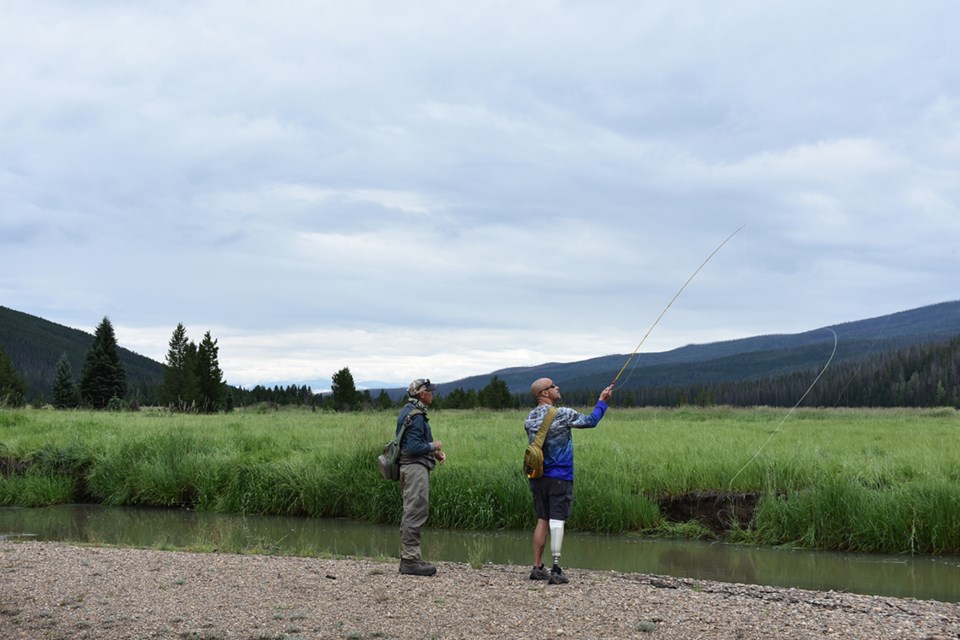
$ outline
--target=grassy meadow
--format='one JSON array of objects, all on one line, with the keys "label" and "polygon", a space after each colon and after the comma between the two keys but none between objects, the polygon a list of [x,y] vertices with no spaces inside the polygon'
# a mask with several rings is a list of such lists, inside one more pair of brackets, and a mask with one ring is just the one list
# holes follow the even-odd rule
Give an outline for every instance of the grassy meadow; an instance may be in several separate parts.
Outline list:
[{"label": "grassy meadow", "polygon": [[[960,554],[960,413],[954,410],[822,410],[739,409],[719,408],[610,410],[598,429],[575,432],[576,498],[568,528],[602,533],[708,537],[715,534],[694,522],[669,522],[658,507],[661,497],[695,494],[760,494],[752,522],[735,523],[723,538],[738,542],[866,552]],[[177,507],[232,513],[347,517],[371,522],[398,523],[402,509],[398,484],[380,479],[374,459],[393,432],[396,414],[376,412],[341,414],[292,410],[246,409],[223,415],[187,415],[151,410],[129,413],[0,409],[0,506],[38,506],[82,501],[108,504]],[[445,410],[430,412],[434,436],[442,440],[449,460],[433,474],[430,527],[471,529],[527,529],[533,526],[532,504],[520,463],[526,442],[522,426],[526,411],[497,412]]]}]

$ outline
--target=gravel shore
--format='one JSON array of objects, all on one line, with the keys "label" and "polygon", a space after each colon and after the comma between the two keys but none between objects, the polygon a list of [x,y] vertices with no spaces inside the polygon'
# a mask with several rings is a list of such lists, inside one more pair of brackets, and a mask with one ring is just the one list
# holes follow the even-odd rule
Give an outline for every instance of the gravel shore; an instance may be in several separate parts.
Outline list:
[{"label": "gravel shore", "polygon": [[0,541],[0,639],[69,639],[174,638],[180,640],[247,639],[294,639],[550,638],[749,639],[758,638],[936,639],[960,637],[960,604],[766,587],[613,572],[569,570],[570,584],[554,586],[529,580],[527,567],[439,563],[437,576],[427,578],[398,575],[398,564],[358,559],[326,559],[85,547],[57,543]]}]

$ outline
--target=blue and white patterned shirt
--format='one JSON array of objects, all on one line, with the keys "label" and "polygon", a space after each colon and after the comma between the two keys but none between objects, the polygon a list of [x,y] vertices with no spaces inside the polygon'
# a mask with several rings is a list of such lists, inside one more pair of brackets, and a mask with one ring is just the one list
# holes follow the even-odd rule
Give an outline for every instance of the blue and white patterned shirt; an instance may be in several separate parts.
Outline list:
[{"label": "blue and white patterned shirt", "polygon": [[[585,415],[567,407],[559,407],[556,415],[550,427],[543,445],[544,465],[544,477],[548,477],[572,481],[574,476],[574,465],[572,428],[593,428],[598,425],[608,407],[605,402],[599,400],[590,415]],[[551,405],[545,404],[532,409],[525,422],[525,428],[528,438],[528,443],[532,443]]]}]

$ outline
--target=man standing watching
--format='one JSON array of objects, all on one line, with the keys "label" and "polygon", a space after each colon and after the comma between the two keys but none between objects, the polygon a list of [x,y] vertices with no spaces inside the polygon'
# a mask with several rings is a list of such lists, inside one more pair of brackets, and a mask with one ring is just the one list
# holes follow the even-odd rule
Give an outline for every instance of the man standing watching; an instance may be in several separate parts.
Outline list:
[{"label": "man standing watching", "polygon": [[398,414],[396,434],[406,425],[400,441],[400,482],[403,501],[403,511],[401,523],[401,558],[399,571],[402,575],[433,576],[436,572],[436,567],[421,560],[421,529],[429,516],[430,473],[437,463],[443,464],[445,456],[442,450],[442,441],[433,439],[426,408],[432,403],[436,386],[427,379],[416,379],[409,384],[407,391],[409,401]]},{"label": "man standing watching", "polygon": [[[564,525],[571,512],[573,500],[573,480],[574,474],[572,428],[596,428],[608,408],[607,401],[612,394],[613,384],[601,392],[595,408],[589,415],[584,415],[570,408],[558,407],[546,435],[543,446],[543,477],[529,480],[537,521],[533,539],[534,563],[530,576],[530,580],[549,580],[549,584],[563,584],[569,581],[560,566],[560,560]],[[562,399],[559,388],[550,378],[540,378],[531,385],[531,393],[538,404],[529,414],[525,422],[525,428],[529,443],[533,442],[549,410]],[[548,572],[541,561],[549,532],[553,562],[552,570]]]}]

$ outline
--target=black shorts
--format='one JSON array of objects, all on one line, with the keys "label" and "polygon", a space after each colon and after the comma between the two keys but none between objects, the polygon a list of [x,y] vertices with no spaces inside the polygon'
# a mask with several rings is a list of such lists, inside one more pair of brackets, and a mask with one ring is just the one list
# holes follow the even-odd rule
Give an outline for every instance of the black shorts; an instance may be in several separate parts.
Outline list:
[{"label": "black shorts", "polygon": [[573,481],[559,479],[547,477],[529,480],[533,499],[535,512],[538,519],[547,520],[553,519],[566,521],[571,513],[574,494],[573,489]]}]

